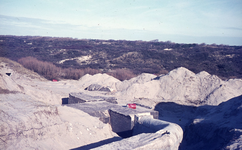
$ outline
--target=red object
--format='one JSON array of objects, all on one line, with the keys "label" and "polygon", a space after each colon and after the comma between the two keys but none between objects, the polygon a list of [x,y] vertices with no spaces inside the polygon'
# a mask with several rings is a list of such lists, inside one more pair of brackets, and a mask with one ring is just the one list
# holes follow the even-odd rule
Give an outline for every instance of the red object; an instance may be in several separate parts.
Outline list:
[{"label": "red object", "polygon": [[136,109],[136,104],[128,104],[128,107],[134,109]]},{"label": "red object", "polygon": [[57,80],[55,79],[51,80],[54,82],[57,82]]}]

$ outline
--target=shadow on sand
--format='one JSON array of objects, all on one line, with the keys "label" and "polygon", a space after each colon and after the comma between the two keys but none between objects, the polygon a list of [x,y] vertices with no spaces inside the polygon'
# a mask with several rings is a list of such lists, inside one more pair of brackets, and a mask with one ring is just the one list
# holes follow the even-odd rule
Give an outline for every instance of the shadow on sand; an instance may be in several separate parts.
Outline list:
[{"label": "shadow on sand", "polygon": [[156,105],[154,110],[158,111],[159,113],[159,119],[162,120],[178,124],[179,125],[184,129],[186,124],[190,122],[194,119],[199,116],[203,116],[207,114],[208,113],[210,109],[214,108],[215,106],[206,105],[198,107],[194,106],[190,106],[182,105],[172,102],[161,102]]},{"label": "shadow on sand", "polygon": [[[235,128],[242,129],[242,121],[239,125],[237,120],[240,120],[239,117],[242,117],[242,96],[238,96],[231,99],[225,102],[223,102],[217,106],[206,105],[197,107],[193,106],[189,106],[177,104],[173,102],[162,102],[157,104],[155,108],[156,111],[159,111],[159,119],[170,122],[175,123],[181,126],[184,132],[183,139],[182,143],[180,145],[179,150],[191,150],[195,149],[200,150],[206,149],[208,150],[217,149],[221,149],[225,148],[228,143],[232,140],[238,139],[242,133],[234,130]],[[200,118],[205,119],[197,123],[193,123],[193,120]],[[209,119],[212,114],[219,122]],[[231,118],[238,118],[235,120],[231,120]],[[234,122],[236,123],[231,123],[231,121]],[[215,117],[220,117],[219,119]]]},{"label": "shadow on sand", "polygon": [[104,140],[94,143],[93,143],[86,145],[76,148],[70,150],[87,150],[91,149],[96,148],[103,145],[117,141],[122,140],[122,138],[118,137],[114,137],[109,139]]}]

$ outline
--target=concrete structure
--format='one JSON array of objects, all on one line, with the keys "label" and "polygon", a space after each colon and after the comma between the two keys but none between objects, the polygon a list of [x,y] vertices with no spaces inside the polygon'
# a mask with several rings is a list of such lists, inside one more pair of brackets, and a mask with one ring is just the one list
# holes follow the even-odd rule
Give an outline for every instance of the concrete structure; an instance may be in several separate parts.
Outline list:
[{"label": "concrete structure", "polygon": [[127,150],[134,150],[132,149],[141,150],[152,149],[173,150],[177,150],[183,138],[183,131],[180,126],[176,124],[156,119],[153,119],[149,116],[142,116],[138,118],[137,123],[134,128],[139,134],[122,140],[114,142],[95,148],[95,150],[116,150],[120,149]]},{"label": "concrete structure", "polygon": [[133,135],[133,129],[135,125],[137,122],[138,117],[144,116],[148,116],[151,118],[158,119],[159,113],[156,111],[149,109],[143,108],[139,106],[137,106],[136,109],[132,109],[127,107],[113,107],[109,109],[110,120],[111,128],[112,126],[112,131],[116,132],[118,134],[123,137],[128,137]]},{"label": "concrete structure", "polygon": [[160,120],[158,120],[159,112],[154,110],[150,109],[137,105],[136,109],[132,109],[125,106],[120,105],[107,102],[108,97],[113,100],[113,97],[92,96],[82,93],[70,93],[70,100],[68,106],[71,107],[82,110],[90,115],[98,118],[105,123],[110,123],[113,132],[115,132],[121,137],[125,139],[107,144],[94,149],[108,150],[123,149],[164,149],[171,150],[178,149],[183,137],[183,131],[181,127],[176,124]]},{"label": "concrete structure", "polygon": [[107,92],[111,92],[114,90],[110,87],[105,87],[101,85],[97,84],[92,84],[85,89],[85,90],[92,91],[102,91]]},{"label": "concrete structure", "polygon": [[79,93],[70,93],[69,95],[68,104],[81,103],[90,102],[105,101],[112,103],[116,103],[114,104],[118,103],[115,101],[118,100],[114,97],[110,96],[92,96],[81,92]]},{"label": "concrete structure", "polygon": [[68,104],[69,107],[72,107],[78,109],[87,113],[92,116],[100,118],[98,119],[105,123],[109,123],[110,121],[110,116],[108,112],[109,109],[112,108],[116,107],[120,107],[119,105],[111,103],[104,101],[100,101],[96,102],[91,102],[75,104]]},{"label": "concrete structure", "polygon": [[[134,126],[135,122],[135,117],[147,115],[152,117],[153,118],[157,119],[159,114],[158,113],[158,112],[151,109],[141,108],[143,107],[139,106],[138,105],[136,109],[132,109],[127,107],[111,103],[104,101],[93,101],[95,102],[90,102],[75,104],[68,104],[69,107],[72,107],[83,111],[87,113],[92,116],[97,117],[102,121],[105,123],[110,123],[112,127],[114,132],[120,132],[132,130]],[[122,124],[121,128],[119,126]]]}]

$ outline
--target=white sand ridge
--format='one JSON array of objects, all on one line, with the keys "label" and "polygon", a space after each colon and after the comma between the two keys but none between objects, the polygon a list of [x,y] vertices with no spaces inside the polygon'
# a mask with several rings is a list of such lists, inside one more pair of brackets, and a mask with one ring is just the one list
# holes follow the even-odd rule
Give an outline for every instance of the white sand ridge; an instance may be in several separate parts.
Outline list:
[{"label": "white sand ridge", "polygon": [[227,81],[224,81],[219,78],[204,71],[197,74],[194,73],[185,68],[181,67],[171,71],[167,75],[162,75],[156,79],[154,75],[147,74],[143,74],[127,81],[121,82],[116,82],[117,96],[121,99],[125,99],[131,101],[135,99],[144,98],[152,100],[158,102],[166,102],[164,101],[175,102],[180,104],[191,105],[196,105],[196,106],[208,104],[211,105],[216,105],[229,99],[238,96],[242,94],[242,79],[231,79]]}]

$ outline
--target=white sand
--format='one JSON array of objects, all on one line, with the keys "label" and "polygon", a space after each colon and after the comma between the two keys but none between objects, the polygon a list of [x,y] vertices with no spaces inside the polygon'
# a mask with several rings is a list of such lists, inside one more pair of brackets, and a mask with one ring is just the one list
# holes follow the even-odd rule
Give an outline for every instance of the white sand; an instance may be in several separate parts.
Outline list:
[{"label": "white sand", "polygon": [[[143,74],[130,80],[116,83],[117,92],[116,94],[120,100],[133,101],[137,101],[137,99],[149,99],[154,102],[154,104],[161,102],[175,102],[179,104],[188,105],[196,105],[196,106],[208,104],[211,105],[217,105],[234,97],[238,96],[242,94],[242,79],[232,79],[228,81],[224,81],[217,77],[218,76],[211,75],[204,71],[197,74],[194,73],[185,68],[181,67],[172,71],[166,75],[161,75],[160,79],[156,80],[151,80],[156,76],[148,74]],[[151,104],[153,107],[155,106]]]},{"label": "white sand", "polygon": [[[0,149],[70,149],[112,138],[117,135],[111,131],[110,125],[102,123],[99,119],[91,116],[79,110],[65,106],[61,106],[62,98],[66,98],[70,92],[78,92],[83,89],[79,81],[69,81],[53,82],[42,79],[43,80],[37,79],[42,77],[32,79],[28,77],[29,75],[20,74],[14,70],[2,63],[0,65],[5,67],[0,69],[0,87],[8,92],[0,94],[0,124],[1,132]],[[12,76],[7,76],[5,72],[11,72]]]}]

